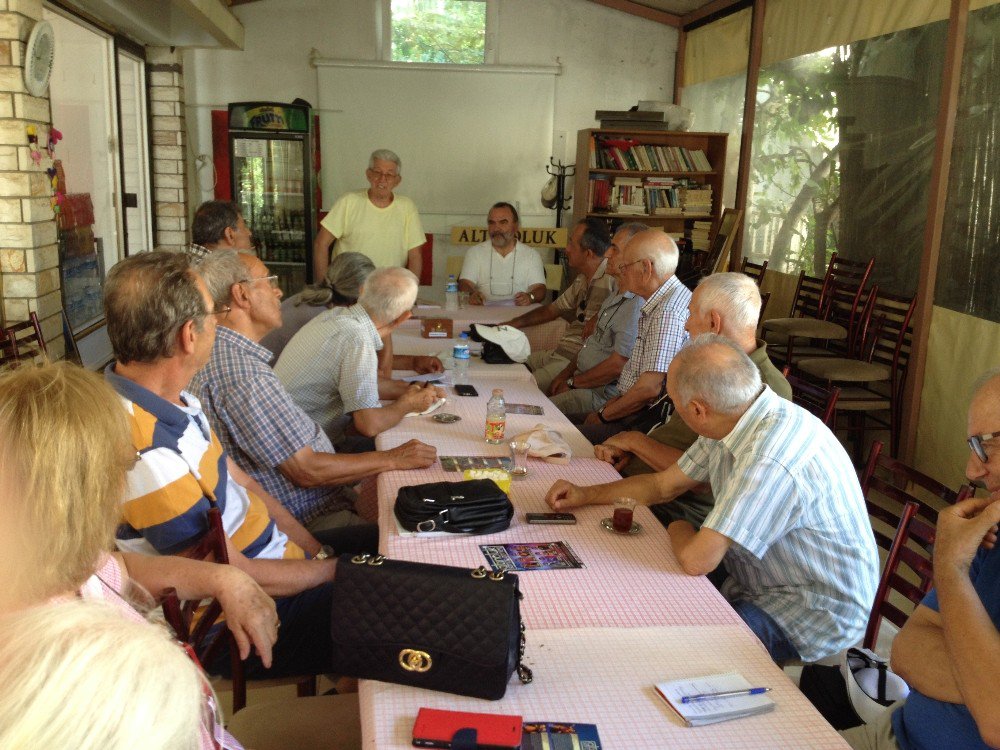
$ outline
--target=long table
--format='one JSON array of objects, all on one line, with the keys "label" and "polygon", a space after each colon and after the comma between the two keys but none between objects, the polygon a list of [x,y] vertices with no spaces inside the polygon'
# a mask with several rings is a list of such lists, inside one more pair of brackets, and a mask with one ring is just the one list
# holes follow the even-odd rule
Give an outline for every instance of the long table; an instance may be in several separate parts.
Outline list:
[{"label": "long table", "polygon": [[[377,481],[381,553],[393,558],[473,568],[486,563],[478,545],[487,543],[565,541],[585,564],[583,569],[521,573],[522,614],[527,630],[526,663],[534,670],[535,682],[522,686],[513,677],[504,700],[492,702],[365,680],[359,689],[365,748],[408,748],[416,712],[421,706],[496,713],[517,713],[532,721],[571,721],[597,724],[604,748],[802,747],[843,749],[846,745],[771,660],[762,645],[707,579],[682,573],[665,530],[646,507],[637,508],[634,519],[644,528],[637,536],[618,536],[599,527],[609,508],[594,506],[576,509],[576,526],[528,526],[523,513],[547,510],[543,494],[559,477],[588,485],[620,478],[611,466],[594,458],[592,446],[531,382],[512,379],[494,382],[472,376],[481,396],[474,398],[451,397],[441,409],[461,416],[459,423],[441,424],[427,417],[411,417],[376,438],[379,449],[391,448],[415,437],[436,446],[440,455],[507,455],[506,446],[488,445],[483,438],[486,402],[491,385],[503,386],[508,402],[542,405],[544,416],[507,415],[507,438],[541,423],[561,431],[574,453],[569,466],[528,459],[529,475],[512,481],[510,496],[517,513],[509,529],[489,536],[401,534],[391,511],[398,488],[405,485],[462,479],[460,474],[444,471],[438,463],[429,469],[382,473]],[[754,684],[771,686],[777,707],[771,714],[696,729],[685,728],[653,691],[654,683],[736,669]]]},{"label": "long table", "polygon": [[[469,328],[472,323],[494,324],[502,323],[542,306],[538,304],[524,306],[498,305],[488,306],[469,306],[456,310],[447,310],[437,307],[418,306],[414,311],[414,316],[397,330],[412,329],[419,331],[420,318],[448,318],[453,320],[454,334],[456,338],[460,332]],[[552,321],[524,329],[533,352],[542,350],[555,349],[563,335],[568,324],[560,317]]]}]

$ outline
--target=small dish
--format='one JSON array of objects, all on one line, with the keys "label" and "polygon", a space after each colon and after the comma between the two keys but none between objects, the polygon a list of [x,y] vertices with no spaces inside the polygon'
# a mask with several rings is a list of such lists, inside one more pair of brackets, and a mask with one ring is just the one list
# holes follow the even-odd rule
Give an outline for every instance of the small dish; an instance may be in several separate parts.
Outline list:
[{"label": "small dish", "polygon": [[448,424],[460,421],[461,417],[452,413],[439,413],[432,416],[432,420],[442,423]]},{"label": "small dish", "polygon": [[607,517],[602,519],[600,523],[601,527],[609,532],[621,535],[635,535],[641,532],[642,528],[641,525],[633,521],[631,529],[626,532],[621,532],[614,529],[611,517]]}]

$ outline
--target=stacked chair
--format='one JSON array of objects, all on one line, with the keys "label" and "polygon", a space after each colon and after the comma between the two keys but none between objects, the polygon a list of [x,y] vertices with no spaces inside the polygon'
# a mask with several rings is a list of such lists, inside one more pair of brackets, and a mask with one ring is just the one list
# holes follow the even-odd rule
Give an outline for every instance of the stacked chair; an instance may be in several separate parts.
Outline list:
[{"label": "stacked chair", "polygon": [[47,349],[36,312],[30,312],[28,320],[13,324],[4,328],[0,337],[0,363],[15,366],[23,361],[30,361],[38,357],[47,355]]}]

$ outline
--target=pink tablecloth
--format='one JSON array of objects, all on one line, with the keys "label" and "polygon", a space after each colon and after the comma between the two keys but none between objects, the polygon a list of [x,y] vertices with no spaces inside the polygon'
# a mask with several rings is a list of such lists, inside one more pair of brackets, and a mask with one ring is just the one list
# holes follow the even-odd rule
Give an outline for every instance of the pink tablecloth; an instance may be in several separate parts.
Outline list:
[{"label": "pink tablecloth", "polygon": [[[419,318],[448,318],[453,319],[456,337],[462,330],[467,330],[472,323],[502,323],[542,305],[530,305],[525,307],[507,306],[472,306],[452,311],[437,308],[419,307],[414,310],[414,318],[404,323],[400,330],[404,328],[414,328],[419,330]],[[523,329],[534,351],[555,349],[564,333],[567,324],[561,317],[553,321]]]}]

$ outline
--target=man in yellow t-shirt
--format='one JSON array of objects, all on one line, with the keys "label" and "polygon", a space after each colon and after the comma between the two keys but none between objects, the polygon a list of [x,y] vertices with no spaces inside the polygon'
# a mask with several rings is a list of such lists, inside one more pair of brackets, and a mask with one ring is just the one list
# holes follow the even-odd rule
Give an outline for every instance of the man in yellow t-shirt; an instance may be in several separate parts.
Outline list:
[{"label": "man in yellow t-shirt", "polygon": [[313,249],[314,278],[323,279],[330,261],[330,246],[336,240],[335,253],[359,252],[369,257],[377,267],[403,266],[409,269],[419,278],[422,270],[421,246],[426,242],[418,211],[411,200],[393,193],[401,180],[401,160],[393,151],[381,149],[371,153],[366,176],[370,185],[369,189],[349,192],[338,199],[322,222]]}]

